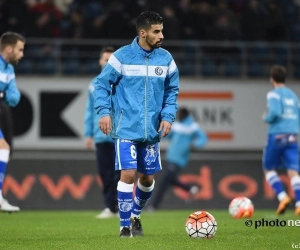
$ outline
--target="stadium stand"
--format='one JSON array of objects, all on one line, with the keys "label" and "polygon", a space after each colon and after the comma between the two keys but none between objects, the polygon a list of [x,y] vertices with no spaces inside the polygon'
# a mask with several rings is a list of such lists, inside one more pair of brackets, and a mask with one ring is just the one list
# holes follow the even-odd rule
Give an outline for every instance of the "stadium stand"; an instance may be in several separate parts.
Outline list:
[{"label": "stadium stand", "polygon": [[[25,51],[27,59],[20,63],[16,70],[20,74],[89,74],[93,75],[99,72],[95,67],[93,50],[98,52],[100,44],[104,45],[104,41],[118,47],[130,42],[134,34],[133,22],[138,13],[149,9],[160,12],[166,23],[164,28],[165,38],[164,44],[172,53],[183,75],[213,77],[266,77],[268,65],[278,63],[286,66],[293,73],[294,77],[299,77],[299,58],[295,51],[299,51],[300,31],[300,1],[294,0],[269,0],[265,1],[253,0],[203,0],[199,1],[193,0],[145,0],[141,1],[127,0],[102,1],[92,0],[42,0],[18,1],[2,0],[0,6],[0,34],[8,30],[19,32],[27,38],[28,42]],[[85,59],[81,58],[80,54],[85,54],[88,50],[89,52]],[[174,46],[172,41],[182,42],[178,50],[178,43]],[[47,45],[39,40],[47,38]],[[45,49],[50,44],[55,50]],[[72,47],[72,53],[65,53],[70,52],[67,46]],[[91,40],[95,41],[92,48]],[[237,50],[235,42],[239,43]]]}]

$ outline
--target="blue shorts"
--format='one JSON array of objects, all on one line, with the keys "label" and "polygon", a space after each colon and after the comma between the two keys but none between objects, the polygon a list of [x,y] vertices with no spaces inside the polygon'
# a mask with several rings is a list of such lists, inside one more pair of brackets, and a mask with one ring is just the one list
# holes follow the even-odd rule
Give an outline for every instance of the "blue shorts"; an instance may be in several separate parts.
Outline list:
[{"label": "blue shorts", "polygon": [[1,129],[0,130],[0,139],[3,139],[4,137],[4,136]]},{"label": "blue shorts", "polygon": [[147,144],[139,142],[135,142],[128,140],[120,139],[116,139],[115,142],[116,159],[115,160],[115,170],[123,170],[136,169],[137,171],[146,175],[152,175],[161,170],[162,169],[161,164],[160,149],[158,143],[154,144]]},{"label": "blue shorts", "polygon": [[272,170],[278,168],[284,167],[287,169],[299,171],[299,157],[298,148],[297,135],[291,134],[285,134],[283,135],[269,135],[268,138],[267,143],[264,149],[263,156],[263,168],[266,170]]}]

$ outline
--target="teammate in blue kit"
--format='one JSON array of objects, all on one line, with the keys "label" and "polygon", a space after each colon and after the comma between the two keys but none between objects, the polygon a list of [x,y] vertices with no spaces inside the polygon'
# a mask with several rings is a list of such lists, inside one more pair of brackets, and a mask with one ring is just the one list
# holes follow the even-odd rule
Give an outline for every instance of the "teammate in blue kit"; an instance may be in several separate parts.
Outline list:
[{"label": "teammate in blue kit", "polygon": [[274,88],[274,89],[267,94],[267,104],[268,112],[263,114],[263,120],[269,124],[267,144],[264,149],[263,156],[263,166],[266,180],[272,187],[277,195],[279,203],[276,213],[280,214],[284,213],[291,201],[291,199],[284,190],[282,183],[275,169],[284,165],[287,170],[287,173],[290,179],[291,185],[295,195],[295,215],[300,215],[300,178],[298,173],[299,171],[299,157],[297,137],[299,132],[300,112],[300,105],[297,95],[285,85],[286,73],[286,68],[276,65],[270,69],[270,81]]},{"label": "teammate in blue kit", "polygon": [[[120,237],[127,237],[143,235],[143,229],[141,224],[140,215],[142,210],[151,197],[155,185],[154,177],[155,173],[161,170],[159,140],[169,134],[171,126],[175,119],[177,108],[177,99],[179,88],[179,73],[176,65],[170,53],[161,47],[163,39],[163,21],[160,15],[151,11],[145,11],[138,16],[136,22],[136,28],[138,35],[131,44],[125,46],[113,53],[103,70],[94,83],[95,108],[100,118],[100,129],[106,134],[110,134],[115,141],[116,157],[116,170],[121,170],[121,176],[117,186],[120,223]],[[133,191],[136,172],[138,172],[138,179],[134,199]]]},{"label": "teammate in blue kit", "polygon": [[[94,98],[93,93],[94,87],[93,80],[89,86],[88,97],[86,105],[84,124],[85,144],[86,148],[91,149],[94,143],[96,150],[97,166],[99,175],[101,178],[103,185],[103,194],[104,198],[105,208],[101,213],[96,216],[96,218],[101,219],[116,217],[118,216],[117,191],[117,184],[120,177],[120,171],[115,171],[115,166],[114,162],[115,156],[114,140],[109,136],[104,134],[99,128],[98,122],[99,120],[98,116],[95,111],[94,106]],[[99,65],[102,69],[114,51],[114,48],[110,47],[105,47],[100,51],[99,61]]]},{"label": "teammate in blue kit", "polygon": [[[14,69],[13,65],[16,65],[23,56],[23,54],[25,43],[25,39],[20,35],[16,33],[11,32],[3,33],[0,39],[0,101],[4,101],[10,106],[14,107],[19,103],[21,95],[17,87],[15,80],[15,76]],[[12,212],[16,212],[20,210],[19,207],[10,205],[7,200],[3,198],[2,191],[3,184],[7,166],[9,159],[10,149],[9,145],[4,138],[2,131],[0,129],[0,211]]]},{"label": "teammate in blue kit", "polygon": [[200,189],[194,185],[192,186],[188,184],[182,183],[178,178],[180,171],[187,166],[191,150],[191,146],[198,149],[202,149],[207,143],[208,139],[206,134],[195,120],[193,116],[187,108],[181,106],[177,113],[177,119],[173,124],[171,133],[165,138],[169,140],[168,148],[166,153],[167,165],[165,170],[164,168],[163,174],[158,184],[159,191],[154,198],[151,205],[148,209],[149,212],[155,211],[159,206],[168,187],[172,185],[173,186],[177,186],[190,193],[191,196],[195,195]]}]

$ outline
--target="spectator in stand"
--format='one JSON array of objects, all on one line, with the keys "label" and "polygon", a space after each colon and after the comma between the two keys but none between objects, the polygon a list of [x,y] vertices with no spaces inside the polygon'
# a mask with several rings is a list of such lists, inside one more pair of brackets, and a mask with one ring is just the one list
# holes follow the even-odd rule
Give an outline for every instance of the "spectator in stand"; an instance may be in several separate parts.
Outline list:
[{"label": "spectator in stand", "polygon": [[75,8],[77,9],[72,10],[70,14],[70,16],[69,14],[64,22],[66,24],[62,26],[65,27],[62,29],[63,35],[64,37],[69,38],[79,39],[84,37],[85,29],[85,24],[83,14],[81,9],[79,8]]},{"label": "spectator in stand", "polygon": [[263,38],[263,25],[262,27],[263,19],[263,12],[257,0],[251,0],[248,5],[241,19],[241,30],[244,31],[243,34],[243,39],[247,41],[253,41],[262,40]]},{"label": "spectator in stand", "polygon": [[100,14],[92,19],[89,23],[86,24],[85,35],[86,38],[90,38],[95,39],[105,38],[106,36],[104,29],[105,21],[107,17],[107,14],[103,13],[105,14]]},{"label": "spectator in stand", "polygon": [[214,21],[214,17],[211,6],[208,2],[204,1],[203,2],[195,3],[193,4],[192,13],[193,22],[191,23],[193,24],[192,28],[196,39],[204,40],[206,38],[208,30],[211,29],[212,25]]},{"label": "spectator in stand", "polygon": [[264,19],[264,26],[265,30],[264,31],[265,35],[265,39],[268,41],[283,41],[287,39],[287,33],[286,26],[284,18],[282,11],[276,3],[272,2],[268,2],[266,5],[266,15]]},{"label": "spectator in stand", "polygon": [[176,11],[178,18],[180,21],[183,28],[182,31],[182,39],[189,39],[193,37],[193,28],[192,30],[193,25],[192,10],[190,0],[179,0],[179,1],[176,6]]},{"label": "spectator in stand", "polygon": [[53,0],[46,0],[43,2],[39,2],[33,5],[29,9],[29,15],[30,21],[27,28],[27,35],[33,37],[57,37],[61,36],[61,33],[59,23],[63,17],[63,13],[57,9],[54,4]]},{"label": "spectator in stand", "polygon": [[174,5],[174,1],[170,0],[150,0],[152,1],[147,1],[147,9],[160,13],[162,12],[162,6],[172,6]]},{"label": "spectator in stand", "polygon": [[216,19],[218,22],[219,17],[226,16],[228,20],[230,26],[232,30],[237,31],[239,28],[239,20],[237,16],[231,8],[230,10],[230,8],[227,1],[225,0],[219,0],[217,3],[215,10],[215,17],[218,19]]},{"label": "spectator in stand", "polygon": [[[167,5],[162,8],[162,13],[164,20],[164,27],[165,25],[164,32],[164,36],[168,39],[173,39],[178,40],[176,39],[181,39],[181,34],[182,30],[181,23],[178,19],[174,10],[172,6],[168,5]],[[173,28],[176,27],[176,29]]]},{"label": "spectator in stand", "polygon": [[28,15],[28,8],[26,4],[22,1],[10,0],[0,0],[0,35],[8,30],[9,30],[23,34],[24,34],[25,29],[25,25],[27,21]]},{"label": "spectator in stand", "polygon": [[68,13],[70,9],[70,5],[72,4],[73,0],[54,0],[54,4],[58,10],[65,14],[67,14]]},{"label": "spectator in stand", "polygon": [[228,16],[224,14],[220,16],[219,16],[213,26],[209,31],[207,35],[207,40],[224,41],[230,41],[237,40],[238,38],[238,34],[231,24]]},{"label": "spectator in stand", "polygon": [[[264,8],[259,6],[261,1],[255,0],[203,0],[199,1],[191,0],[152,0],[150,1],[144,0],[137,1],[129,0],[124,1],[118,0],[25,0],[0,0],[0,34],[9,29],[26,35],[26,37],[41,37],[45,38],[64,37],[65,26],[67,22],[71,22],[72,14],[75,9],[80,9],[83,15],[84,29],[85,38],[97,39],[106,38],[124,39],[129,38],[134,34],[123,32],[126,30],[133,30],[136,15],[142,11],[150,9],[161,13],[165,18],[166,24],[169,17],[171,23],[179,23],[181,27],[178,28],[175,33],[166,36],[177,38],[180,30],[180,39],[188,39],[201,40],[218,39],[211,35],[215,30],[214,23],[226,16],[229,21],[229,25],[238,35],[229,40],[238,40],[241,38],[247,41],[265,40],[270,41],[277,41],[294,40],[298,37],[299,17],[298,12],[299,0],[281,1],[269,0],[262,4]],[[115,26],[116,22],[123,26]],[[82,25],[77,30],[82,30]],[[120,32],[114,32],[117,28]],[[29,11],[29,15],[25,14]]]},{"label": "spectator in stand", "polygon": [[123,39],[130,38],[135,35],[135,32],[130,30],[129,27],[130,16],[128,14],[125,10],[125,6],[123,2],[121,1],[116,0],[111,3],[108,7],[108,14],[106,20],[104,21],[103,28],[103,33],[106,39],[107,38],[111,38],[116,39],[121,38]]},{"label": "spectator in stand", "polygon": [[249,3],[249,0],[229,0],[228,3],[228,7],[229,5],[230,9],[234,11],[236,15],[240,18],[242,16],[243,16],[245,9]]}]

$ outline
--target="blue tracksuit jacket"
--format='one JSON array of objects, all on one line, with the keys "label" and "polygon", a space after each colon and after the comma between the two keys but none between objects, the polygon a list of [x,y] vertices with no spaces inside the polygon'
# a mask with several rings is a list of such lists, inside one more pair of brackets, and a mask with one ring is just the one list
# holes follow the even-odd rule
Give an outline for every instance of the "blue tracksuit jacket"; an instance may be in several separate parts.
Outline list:
[{"label": "blue tracksuit jacket", "polygon": [[1,55],[0,56],[0,91],[4,91],[5,93],[5,100],[4,100],[8,105],[13,107],[17,105],[19,103],[21,96],[20,92],[17,87],[15,80],[15,75],[13,66],[5,61]]},{"label": "blue tracksuit jacket", "polygon": [[132,43],[117,50],[112,55],[100,74],[94,82],[95,88],[94,92],[95,102],[94,106],[100,118],[105,116],[110,115],[112,120],[112,127],[111,136],[115,139],[125,139],[149,143],[154,143],[160,141],[160,136],[158,132],[159,125],[162,120],[172,123],[175,119],[177,108],[177,99],[179,88],[179,75],[177,67],[170,53],[164,49],[160,48],[155,49],[150,53],[146,53],[138,44],[138,38],[135,38]]}]

